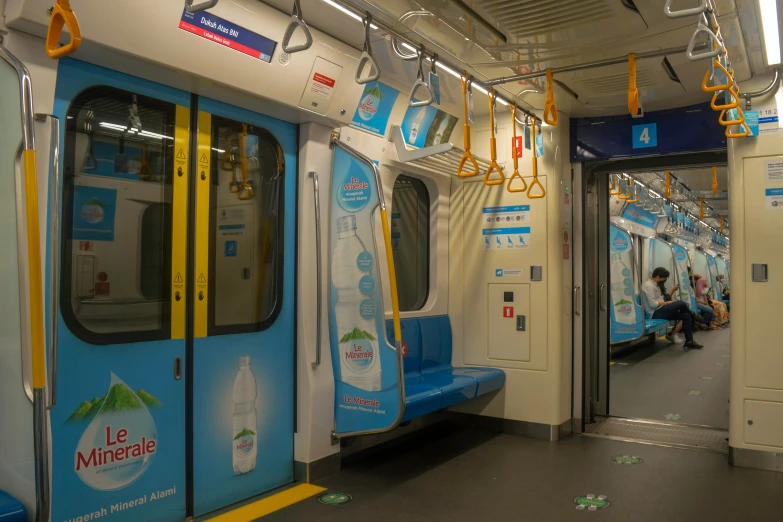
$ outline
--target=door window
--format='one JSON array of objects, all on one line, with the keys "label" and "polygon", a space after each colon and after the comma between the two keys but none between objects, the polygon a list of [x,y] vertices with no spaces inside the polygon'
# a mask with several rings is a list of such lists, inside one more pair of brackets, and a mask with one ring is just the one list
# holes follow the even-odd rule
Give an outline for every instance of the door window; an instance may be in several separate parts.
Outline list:
[{"label": "door window", "polygon": [[170,298],[172,227],[171,219],[173,151],[176,105],[116,88],[100,86],[87,89],[74,99],[67,112],[64,155],[63,237],[61,307],[65,322],[77,336],[88,342],[99,344],[112,344],[169,338],[170,334]]},{"label": "door window", "polygon": [[426,186],[421,180],[403,175],[400,175],[395,181],[393,189],[392,210],[392,251],[396,269],[399,306],[400,312],[420,310],[426,302],[429,290],[430,251],[430,200]]}]

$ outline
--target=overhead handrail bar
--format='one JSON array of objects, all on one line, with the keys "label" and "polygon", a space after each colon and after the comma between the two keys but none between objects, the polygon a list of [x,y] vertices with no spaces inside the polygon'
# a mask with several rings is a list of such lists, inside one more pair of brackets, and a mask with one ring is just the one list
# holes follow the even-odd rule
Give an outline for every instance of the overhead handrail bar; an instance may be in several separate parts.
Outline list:
[{"label": "overhead handrail bar", "polygon": [[[537,157],[536,151],[537,147],[536,142],[536,126],[537,120],[535,116],[533,116],[532,129],[532,172],[533,178],[528,188],[527,195],[528,199],[540,199],[546,197],[546,192],[544,187],[538,178]],[[533,189],[536,186],[540,187],[541,193],[536,195],[531,194]]]},{"label": "overhead handrail bar", "polygon": [[[495,130],[495,102],[497,94],[493,88],[488,91],[490,123],[490,157],[491,161],[483,179],[485,184],[491,186],[499,185],[505,183],[505,176],[501,167],[497,162],[497,156]],[[500,179],[490,180],[490,175],[493,170],[496,170],[500,176]]]},{"label": "overhead handrail bar", "polygon": [[[381,75],[381,71],[379,66],[372,53],[372,48],[370,40],[370,30],[372,23],[372,15],[366,11],[366,15],[363,19],[364,31],[364,42],[363,51],[358,64],[355,79],[356,83],[361,84],[365,84],[379,79]],[[368,62],[370,65],[370,71],[369,76],[361,79],[361,74]],[[374,69],[375,73],[372,72]]]},{"label": "overhead handrail bar", "polygon": [[[457,169],[457,173],[459,177],[472,177],[478,175],[480,170],[478,163],[470,150],[471,145],[470,140],[470,129],[468,109],[468,76],[465,72],[461,77],[462,85],[464,115],[463,136],[464,147],[465,149]],[[464,171],[463,168],[468,160],[472,163],[474,170],[470,171]]]},{"label": "overhead handrail bar", "polygon": [[741,95],[745,100],[745,110],[750,110],[752,106],[751,103],[751,99],[767,95],[774,92],[776,93],[780,86],[780,75],[779,71],[776,67],[774,70],[774,76],[770,84],[758,91],[752,92],[746,92]]},{"label": "overhead handrail bar", "polygon": [[[46,383],[44,315],[42,296],[43,284],[41,261],[37,174],[33,104],[33,93],[30,74],[24,64],[4,47],[0,39],[0,57],[13,67],[18,75],[20,90],[20,107],[22,131],[22,154],[24,182],[25,224],[27,232],[27,272],[28,276],[30,341],[32,366],[34,451],[35,471],[36,505],[35,522],[48,522],[50,518],[49,449]],[[58,313],[56,308],[47,311],[49,315]]]},{"label": "overhead handrail bar", "polygon": [[707,0],[700,0],[700,6],[693,8],[688,8],[675,11],[672,7],[674,0],[667,0],[664,9],[665,14],[670,18],[679,18],[698,15],[707,10]]},{"label": "overhead handrail bar", "polygon": [[[391,44],[393,52],[402,60],[408,61],[418,60],[418,54],[415,50],[410,54],[405,54],[401,47],[401,40],[393,32],[391,35]],[[413,10],[402,14],[398,19],[398,23],[404,23],[409,18],[416,16],[422,16],[433,15],[429,10]]]},{"label": "overhead handrail bar", "polygon": [[639,93],[637,85],[636,62],[634,54],[631,52],[628,56],[629,72],[628,104],[629,111],[632,116],[637,116],[639,113]]},{"label": "overhead handrail bar", "polygon": [[[70,0],[56,0],[52,10],[46,36],[46,51],[49,57],[53,59],[58,59],[71,54],[79,48],[82,39],[80,27],[77,19],[70,6]],[[58,47],[60,38],[64,27],[67,27],[70,37],[69,42],[61,47]]]},{"label": "overhead handrail bar", "polygon": [[[425,53],[424,46],[421,44],[417,68],[417,78],[411,89],[409,97],[409,106],[414,107],[421,107],[431,105],[434,100],[434,96],[428,84],[424,81],[423,64]],[[416,92],[422,88],[426,89],[427,97],[421,101],[416,101]]]},{"label": "overhead handrail bar", "polygon": [[543,119],[548,125],[556,126],[558,122],[558,115],[554,97],[553,76],[552,69],[548,68],[546,71],[546,100],[543,115]]},{"label": "overhead handrail bar", "polygon": [[[625,54],[618,57],[572,65],[560,67],[555,67],[551,68],[552,74],[557,74],[584,70],[627,63],[628,56]],[[507,83],[538,78],[546,76],[546,71],[535,71],[533,72],[507,76],[481,82],[481,85],[486,87],[495,86]],[[635,53],[636,60],[654,58],[684,53],[688,50],[687,46],[676,47],[640,53]],[[693,50],[701,50],[707,48],[707,43],[698,43]]]},{"label": "overhead handrail bar", "polygon": [[[516,119],[516,105],[510,105],[511,115],[511,120],[513,132],[512,145],[512,154],[514,170],[508,181],[507,188],[507,192],[515,193],[526,192],[528,188],[528,184],[524,179],[519,172],[518,167],[517,139],[517,135],[516,128],[517,124]],[[515,178],[518,178],[522,181],[523,187],[512,188],[512,184]]]},{"label": "overhead handrail bar", "polygon": [[321,258],[322,254],[321,247],[321,230],[319,181],[317,172],[311,171],[308,176],[313,180],[314,209],[315,217],[316,281],[316,326],[315,330],[316,340],[316,349],[315,360],[311,365],[314,369],[321,365],[321,335],[322,313],[322,263]]},{"label": "overhead handrail bar", "polygon": [[379,202],[380,216],[382,227],[389,280],[389,289],[392,307],[394,338],[396,353],[399,409],[397,417],[389,427],[379,429],[338,434],[334,431],[332,436],[341,438],[361,435],[367,435],[385,433],[394,429],[400,424],[405,412],[405,386],[403,353],[399,306],[394,258],[392,254],[392,246],[390,229],[379,168],[373,161],[358,151],[340,141],[337,136],[333,135],[331,141],[332,145],[339,147],[358,160],[370,167],[374,175]]},{"label": "overhead handrail bar", "polygon": [[[291,54],[309,49],[313,42],[313,38],[309,29],[303,18],[300,0],[294,0],[293,10],[291,20],[285,31],[282,46],[284,52]],[[297,27],[301,28],[305,36],[306,40],[303,44],[292,46],[290,44],[291,39]]]},{"label": "overhead handrail bar", "polygon": [[194,4],[194,0],[185,0],[185,8],[189,13],[194,14],[198,12],[206,10],[216,6],[219,0],[206,0],[198,4]]}]

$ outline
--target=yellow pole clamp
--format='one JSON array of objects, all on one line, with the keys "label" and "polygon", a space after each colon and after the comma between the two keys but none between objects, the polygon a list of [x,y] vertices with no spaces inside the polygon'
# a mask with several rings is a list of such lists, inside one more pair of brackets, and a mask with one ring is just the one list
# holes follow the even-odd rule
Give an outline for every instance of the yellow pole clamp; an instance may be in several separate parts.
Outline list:
[{"label": "yellow pole clamp", "polygon": [[546,69],[546,101],[544,110],[543,119],[548,125],[556,126],[558,122],[558,114],[554,99],[553,76],[551,68]]},{"label": "yellow pole clamp", "polygon": [[[544,187],[538,179],[537,161],[536,148],[537,150],[536,141],[536,124],[537,120],[533,116],[532,129],[532,140],[533,144],[532,163],[532,170],[533,178],[527,190],[527,197],[530,199],[538,199],[543,198],[547,195]],[[537,195],[531,195],[532,191],[535,186],[539,186],[541,193]]]},{"label": "yellow pole clamp", "polygon": [[[488,95],[490,116],[490,149],[491,161],[484,177],[484,183],[491,186],[503,184],[506,180],[501,167],[497,162],[496,139],[494,129],[495,122],[494,113],[494,108],[495,100],[497,95],[493,87],[488,91]],[[490,180],[490,175],[493,170],[496,170],[500,176],[500,179]]]},{"label": "yellow pole clamp", "polygon": [[[79,24],[75,15],[71,9],[69,0],[57,0],[53,8],[47,31],[46,40],[46,51],[49,57],[53,59],[58,59],[71,54],[79,48],[82,38]],[[64,27],[67,27],[70,37],[70,41],[62,47],[58,47],[60,38]]]},{"label": "yellow pole clamp", "polygon": [[[465,150],[459,164],[457,173],[459,177],[472,177],[478,175],[480,171],[479,165],[470,151],[470,130],[468,110],[467,91],[468,76],[466,72],[461,76],[462,84],[464,115],[463,137]],[[469,160],[473,166],[473,170],[464,172],[463,168]]]},{"label": "yellow pole clamp", "polygon": [[637,78],[636,71],[635,55],[632,53],[628,55],[629,71],[628,105],[628,108],[632,116],[636,116],[639,112],[639,93],[636,82]]},{"label": "yellow pole clamp", "polygon": [[[516,121],[516,104],[511,104],[510,107],[512,118],[512,127],[513,131],[512,146],[512,152],[514,171],[508,181],[507,188],[508,192],[515,193],[526,192],[528,188],[527,182],[524,179],[520,174],[518,170],[518,159],[516,142],[517,144]],[[519,178],[523,185],[521,188],[513,188],[512,183],[515,178]]]}]

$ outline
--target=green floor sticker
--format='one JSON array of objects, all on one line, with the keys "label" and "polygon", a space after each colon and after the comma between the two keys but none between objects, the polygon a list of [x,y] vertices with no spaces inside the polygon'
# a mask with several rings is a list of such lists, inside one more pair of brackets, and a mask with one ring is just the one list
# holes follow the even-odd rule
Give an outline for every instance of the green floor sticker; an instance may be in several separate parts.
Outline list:
[{"label": "green floor sticker", "polygon": [[664,419],[669,420],[679,420],[682,418],[681,415],[677,414],[670,413],[665,415],[664,414]]},{"label": "green floor sticker", "polygon": [[630,465],[641,464],[643,459],[637,456],[623,455],[613,456],[612,459],[613,461],[618,464]]},{"label": "green floor sticker", "polygon": [[580,511],[586,510],[591,511],[595,511],[599,509],[604,509],[610,506],[610,504],[605,495],[601,495],[597,496],[589,493],[588,495],[575,498],[573,503],[576,504],[576,509]]},{"label": "green floor sticker", "polygon": [[703,392],[696,390],[691,390],[688,395],[699,396],[703,394]]},{"label": "green floor sticker", "polygon": [[342,505],[347,503],[351,501],[352,497],[348,494],[336,493],[328,493],[318,497],[318,501],[323,504],[330,505]]}]

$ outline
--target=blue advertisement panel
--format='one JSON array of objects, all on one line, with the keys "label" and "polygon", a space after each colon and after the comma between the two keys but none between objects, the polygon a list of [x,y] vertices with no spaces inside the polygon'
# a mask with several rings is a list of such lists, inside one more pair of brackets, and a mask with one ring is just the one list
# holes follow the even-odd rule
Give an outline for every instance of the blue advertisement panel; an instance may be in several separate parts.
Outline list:
[{"label": "blue advertisement panel", "polygon": [[632,271],[632,237],[627,233],[611,223],[610,228],[610,266],[611,296],[612,304],[610,316],[610,339],[612,344],[630,341],[641,337],[644,330],[644,313],[637,299],[635,290],[634,275]]},{"label": "blue advertisement panel", "polygon": [[719,124],[714,112],[708,104],[645,113],[643,118],[633,118],[629,115],[589,118],[574,118],[570,119],[571,147],[570,155],[572,161],[590,161],[622,157],[629,157],[656,154],[667,154],[718,150],[725,151],[727,146],[724,127]]},{"label": "blue advertisement panel", "polygon": [[377,81],[366,84],[364,91],[350,125],[377,135],[385,136],[392,110],[399,95],[399,91],[391,87]]},{"label": "blue advertisement panel", "polygon": [[623,218],[643,226],[654,229],[659,218],[655,212],[646,210],[636,203],[628,203],[624,209],[622,216]]},{"label": "blue advertisement panel", "polygon": [[401,126],[404,138],[409,145],[421,148],[448,142],[454,129],[458,122],[458,118],[443,111],[432,105],[421,107],[408,107]]},{"label": "blue advertisement panel", "polygon": [[387,341],[381,294],[378,258],[373,229],[374,215],[379,203],[375,176],[371,168],[336,146],[331,190],[330,231],[330,342],[335,380],[335,424],[338,433],[384,428],[393,424],[399,413],[399,389],[396,352]]},{"label": "blue advertisement panel", "polygon": [[677,295],[671,297],[686,302],[691,310],[695,311],[697,307],[696,304],[695,293],[693,289],[690,285],[688,270],[690,265],[688,253],[686,249],[676,243],[670,243],[673,251],[681,287]]},{"label": "blue advertisement panel", "polygon": [[116,208],[117,191],[113,189],[76,185],[73,194],[74,201],[73,208],[73,240],[103,241],[114,241],[114,227]]}]

